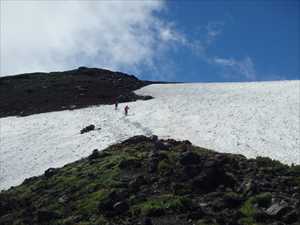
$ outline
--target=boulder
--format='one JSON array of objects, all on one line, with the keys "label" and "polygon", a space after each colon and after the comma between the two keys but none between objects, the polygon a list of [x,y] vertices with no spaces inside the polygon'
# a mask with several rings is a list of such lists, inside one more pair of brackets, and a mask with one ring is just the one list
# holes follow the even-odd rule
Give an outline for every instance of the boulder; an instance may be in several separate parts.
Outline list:
[{"label": "boulder", "polygon": [[91,124],[93,125],[90,125],[82,129],[80,132],[82,134],[89,132],[95,129],[95,125]]}]

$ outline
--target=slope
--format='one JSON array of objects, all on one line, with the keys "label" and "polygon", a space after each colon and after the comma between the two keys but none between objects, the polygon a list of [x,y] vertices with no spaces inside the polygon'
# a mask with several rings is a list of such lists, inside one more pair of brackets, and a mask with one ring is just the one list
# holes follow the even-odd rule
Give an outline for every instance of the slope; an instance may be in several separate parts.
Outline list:
[{"label": "slope", "polygon": [[[130,108],[128,117],[124,116],[122,110],[125,104],[119,104],[119,110],[114,110],[112,105],[97,106],[81,109],[47,113],[22,117],[8,117],[0,119],[0,137],[1,141],[0,154],[0,189],[5,189],[13,185],[20,184],[24,179],[41,174],[50,167],[59,167],[86,156],[94,149],[103,149],[112,144],[138,134],[150,135],[156,134],[160,137],[170,137],[178,139],[188,139],[194,144],[221,152],[244,154],[246,157],[267,156],[285,163],[290,163],[300,164],[299,137],[300,127],[300,81],[282,81],[282,82],[199,84],[156,84],[147,86],[137,91],[136,94],[151,95],[155,99],[127,103]],[[79,130],[90,124],[95,124],[96,130],[81,135]]]},{"label": "slope", "polygon": [[96,150],[88,157],[67,165],[62,168],[56,169],[50,168],[42,176],[26,179],[22,185],[0,193],[0,225],[23,225],[27,224],[36,225],[69,225],[73,224],[92,225],[189,225],[227,225],[300,224],[300,166],[289,167],[271,159],[261,157],[249,160],[240,155],[218,153],[191,145],[190,141],[160,140],[155,136],[148,138],[144,136],[135,136],[119,144],[113,145],[100,152]]},{"label": "slope", "polygon": [[39,113],[87,107],[87,106],[103,104],[113,104],[117,98],[122,102],[143,99],[131,92],[152,82],[142,81],[133,76],[118,72],[114,72],[107,70],[94,68],[80,67],[77,69],[68,71],[45,73],[33,73],[4,77],[0,77],[0,117],[13,116],[24,116]]}]

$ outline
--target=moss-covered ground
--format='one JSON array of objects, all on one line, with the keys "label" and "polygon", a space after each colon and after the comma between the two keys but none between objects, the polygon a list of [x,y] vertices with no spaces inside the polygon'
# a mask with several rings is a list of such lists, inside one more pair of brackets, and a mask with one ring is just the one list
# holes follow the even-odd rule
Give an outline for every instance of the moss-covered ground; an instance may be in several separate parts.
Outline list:
[{"label": "moss-covered ground", "polygon": [[[49,169],[41,176],[25,180],[23,184],[0,193],[0,225],[33,225],[40,224],[67,225],[79,224],[83,225],[162,224],[192,224],[201,225],[216,224],[258,225],[279,222],[293,224],[299,224],[300,166],[287,166],[267,158],[260,158],[248,160],[240,155],[222,154],[198,147],[193,146],[188,142],[179,142],[172,140],[160,140],[138,136],[112,146],[100,152],[96,150],[88,157],[57,169]],[[287,202],[290,210],[280,217],[267,215],[267,209],[278,200]],[[294,212],[293,216],[288,214]]]}]

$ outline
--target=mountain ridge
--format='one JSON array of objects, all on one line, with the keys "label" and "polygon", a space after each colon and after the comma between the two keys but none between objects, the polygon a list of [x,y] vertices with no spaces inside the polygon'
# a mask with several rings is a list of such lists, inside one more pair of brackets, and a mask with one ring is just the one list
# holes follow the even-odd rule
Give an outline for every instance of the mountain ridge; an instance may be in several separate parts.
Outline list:
[{"label": "mountain ridge", "polygon": [[40,72],[21,74],[13,76],[0,77],[0,117],[15,116],[25,116],[40,113],[70,109],[82,108],[94,105],[105,104],[114,104],[117,98],[119,102],[134,101],[138,99],[148,99],[152,97],[144,97],[134,94],[133,91],[149,84],[160,82],[144,81],[140,80],[134,76],[119,72],[113,72],[109,70],[94,68],[80,67],[77,69],[67,71],[46,73]]}]

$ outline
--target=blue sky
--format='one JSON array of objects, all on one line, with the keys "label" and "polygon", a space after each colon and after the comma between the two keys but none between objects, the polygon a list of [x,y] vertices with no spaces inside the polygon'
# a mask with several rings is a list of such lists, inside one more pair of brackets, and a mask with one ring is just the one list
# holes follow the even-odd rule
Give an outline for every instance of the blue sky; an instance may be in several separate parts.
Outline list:
[{"label": "blue sky", "polygon": [[[186,38],[192,42],[196,40],[200,41],[204,46],[205,52],[199,54],[181,46],[169,53],[175,72],[174,80],[187,81],[237,81],[260,80],[299,79],[300,69],[300,48],[299,44],[300,40],[300,6],[299,1],[209,1],[170,1],[168,4],[168,10],[162,13],[162,16],[167,18],[175,23],[178,30],[185,34]],[[247,77],[239,68],[239,63],[243,63],[248,58],[250,63],[245,69],[253,72]],[[217,58],[233,61],[226,61],[218,64],[210,61]],[[209,32],[215,32],[215,36],[209,36]],[[208,39],[212,39],[209,43]]]},{"label": "blue sky", "polygon": [[264,80],[274,80],[299,79],[300,73],[300,23],[300,1],[293,0],[253,1],[248,0],[232,1],[133,1],[41,1],[9,1],[3,0],[1,4],[1,63],[0,72],[1,76],[27,72],[67,70],[82,66],[105,68],[134,74],[143,79],[195,82],[259,81]]}]

